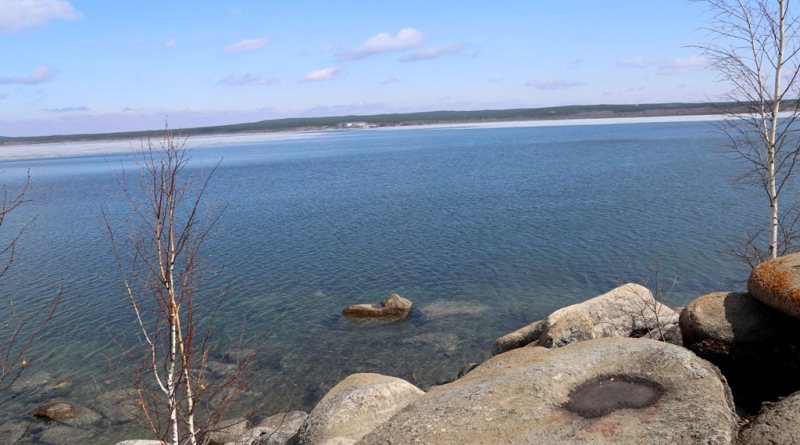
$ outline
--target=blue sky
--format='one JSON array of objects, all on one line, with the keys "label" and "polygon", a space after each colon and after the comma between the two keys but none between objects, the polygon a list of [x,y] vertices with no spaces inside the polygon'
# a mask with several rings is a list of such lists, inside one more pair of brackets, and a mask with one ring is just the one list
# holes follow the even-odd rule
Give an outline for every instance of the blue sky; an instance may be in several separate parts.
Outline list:
[{"label": "blue sky", "polygon": [[715,100],[722,88],[694,45],[708,38],[702,28],[710,19],[702,4],[681,0],[574,0],[569,2],[533,0],[496,2],[458,1],[364,1],[302,0],[254,1],[0,0],[0,135],[11,136],[152,129],[161,127],[167,114],[172,127],[224,124],[287,117],[439,110],[465,110],[609,103],[620,104]]}]

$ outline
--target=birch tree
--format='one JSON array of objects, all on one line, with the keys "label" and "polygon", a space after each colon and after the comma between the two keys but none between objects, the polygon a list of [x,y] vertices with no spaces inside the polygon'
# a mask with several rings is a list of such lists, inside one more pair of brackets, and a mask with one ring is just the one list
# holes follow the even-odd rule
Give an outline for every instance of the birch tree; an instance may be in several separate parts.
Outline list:
[{"label": "birch tree", "polygon": [[784,253],[790,249],[794,224],[798,216],[789,212],[780,213],[779,198],[793,174],[799,153],[793,125],[798,116],[798,77],[800,73],[798,63],[798,19],[790,10],[790,0],[700,0],[709,6],[714,18],[708,29],[712,43],[701,46],[712,67],[718,72],[723,83],[731,86],[724,99],[734,104],[726,109],[728,117],[721,125],[729,139],[729,145],[748,166],[745,178],[764,190],[769,206],[767,250],[758,246],[755,235],[751,237],[743,255],[752,265]]},{"label": "birch tree", "polygon": [[[198,408],[202,397],[209,395],[211,383],[204,377],[208,352],[204,336],[198,335],[196,318],[199,301],[195,299],[200,265],[200,248],[218,216],[213,216],[203,208],[204,196],[216,166],[206,174],[192,173],[188,167],[189,159],[184,141],[179,140],[167,127],[159,141],[149,139],[143,143],[139,158],[140,176],[134,181],[124,174],[120,183],[131,210],[126,238],[120,238],[108,211],[103,209],[103,217],[120,272],[124,289],[134,315],[139,337],[145,352],[142,368],[133,378],[141,419],[162,442],[172,445],[201,443],[214,422],[219,420],[215,413],[198,416]],[[199,424],[199,420],[208,422],[203,428]]]}]

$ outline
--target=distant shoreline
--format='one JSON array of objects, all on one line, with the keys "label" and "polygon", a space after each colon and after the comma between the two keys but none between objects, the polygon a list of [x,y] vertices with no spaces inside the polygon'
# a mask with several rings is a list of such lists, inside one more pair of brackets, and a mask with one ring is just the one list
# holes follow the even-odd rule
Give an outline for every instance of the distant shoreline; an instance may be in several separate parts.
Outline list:
[{"label": "distant shoreline", "polygon": [[[205,148],[223,145],[252,143],[272,141],[293,140],[321,137],[333,131],[378,131],[432,129],[463,129],[534,127],[546,127],[580,125],[598,125],[712,121],[722,119],[722,114],[696,115],[675,115],[601,118],[578,118],[498,121],[486,122],[465,122],[416,124],[348,129],[336,129],[336,128],[233,133],[216,135],[203,135],[187,136],[187,148]],[[28,143],[23,142],[0,145],[0,161],[13,161],[18,160],[111,154],[121,154],[134,152],[145,137],[131,137],[123,139],[105,139]]]},{"label": "distant shoreline", "polygon": [[[278,119],[236,124],[189,128],[172,128],[175,132],[187,137],[235,135],[261,133],[303,132],[342,129],[387,128],[427,125],[457,125],[533,121],[588,120],[616,118],[633,118],[679,116],[718,115],[726,114],[741,108],[740,104],[722,103],[661,103],[655,104],[562,106],[556,107],[461,111],[438,111],[368,115],[353,115]],[[0,136],[0,147],[9,145],[96,141],[139,140],[158,136],[162,130],[148,130],[90,134],[75,134],[40,136]]]}]

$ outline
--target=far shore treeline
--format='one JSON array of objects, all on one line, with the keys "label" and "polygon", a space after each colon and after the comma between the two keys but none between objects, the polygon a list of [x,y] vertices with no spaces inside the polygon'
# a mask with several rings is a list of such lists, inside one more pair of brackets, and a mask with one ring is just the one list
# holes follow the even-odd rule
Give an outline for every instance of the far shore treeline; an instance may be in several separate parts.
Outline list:
[{"label": "far shore treeline", "polygon": [[[674,116],[689,115],[711,115],[747,111],[747,106],[740,104],[719,102],[715,103],[670,103],[614,105],[590,105],[494,110],[458,111],[437,111],[408,113],[275,119],[248,123],[177,129],[183,137],[286,131],[305,131],[331,129],[348,122],[357,122],[379,127],[418,125],[542,120]],[[22,137],[10,137],[0,136],[0,145],[30,144],[150,138],[155,137],[164,130],[156,130],[89,134],[80,134]]]}]

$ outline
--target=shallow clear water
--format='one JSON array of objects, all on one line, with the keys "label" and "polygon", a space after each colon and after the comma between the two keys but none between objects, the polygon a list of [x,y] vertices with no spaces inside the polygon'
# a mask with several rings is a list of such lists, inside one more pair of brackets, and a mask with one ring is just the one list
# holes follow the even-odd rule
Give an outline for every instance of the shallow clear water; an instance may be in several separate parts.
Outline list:
[{"label": "shallow clear water", "polygon": [[[224,213],[206,245],[209,290],[225,286],[225,298],[208,326],[220,351],[243,336],[247,348],[258,349],[259,376],[246,396],[261,403],[262,415],[291,408],[308,410],[336,382],[352,372],[367,371],[400,376],[424,388],[456,375],[461,366],[487,358],[494,339],[567,304],[578,302],[626,282],[651,280],[656,269],[663,284],[678,280],[669,302],[677,306],[704,292],[740,287],[748,271],[731,253],[748,229],[767,212],[757,191],[732,186],[741,168],[724,149],[724,141],[707,122],[523,128],[415,129],[324,133],[309,139],[255,143],[193,150],[193,165],[206,167],[223,158],[209,190],[207,202]],[[37,216],[22,239],[19,259],[0,283],[1,298],[13,298],[23,313],[50,299],[62,285],[64,300],[45,337],[37,342],[31,374],[45,369],[56,378],[69,377],[74,385],[59,395],[90,406],[108,386],[109,365],[132,340],[132,314],[122,291],[98,211],[101,204],[112,202],[116,212],[125,209],[113,179],[130,156],[108,155],[0,163],[4,181],[12,187],[30,169],[32,202],[15,212],[4,231]],[[413,317],[400,323],[360,323],[341,318],[340,311],[351,303],[376,301],[396,292],[414,301]],[[7,419],[20,417],[42,396],[31,395],[0,405]],[[102,442],[118,438],[125,426],[105,423],[106,431],[92,440]]]}]

